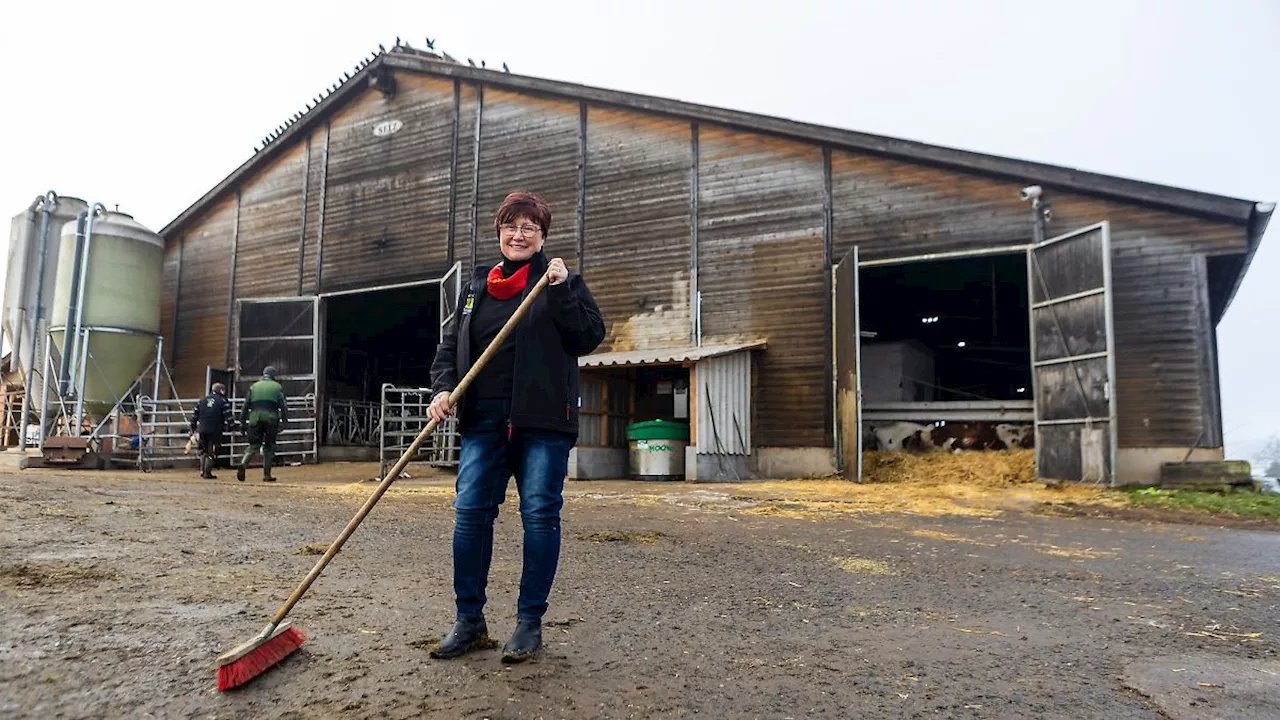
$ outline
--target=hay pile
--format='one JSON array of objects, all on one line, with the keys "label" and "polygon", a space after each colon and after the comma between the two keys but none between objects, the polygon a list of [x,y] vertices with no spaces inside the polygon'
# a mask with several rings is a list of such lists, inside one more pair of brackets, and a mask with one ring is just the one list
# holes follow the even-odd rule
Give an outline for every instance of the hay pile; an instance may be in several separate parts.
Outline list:
[{"label": "hay pile", "polygon": [[1005,451],[912,453],[865,452],[863,482],[851,482],[840,478],[770,481],[743,485],[737,496],[760,503],[744,513],[816,520],[840,515],[898,513],[932,516],[955,515],[990,517],[1007,510],[1022,510],[1065,503],[1113,505],[1120,501],[1096,487],[1082,486],[1048,487],[1036,479],[1033,450],[1019,449]]},{"label": "hay pile", "polygon": [[1036,482],[1034,449],[1014,449],[1012,450],[952,453],[946,452],[923,453],[885,452],[865,452],[863,456],[863,477],[865,482],[879,483],[958,484],[986,487],[1007,487]]}]

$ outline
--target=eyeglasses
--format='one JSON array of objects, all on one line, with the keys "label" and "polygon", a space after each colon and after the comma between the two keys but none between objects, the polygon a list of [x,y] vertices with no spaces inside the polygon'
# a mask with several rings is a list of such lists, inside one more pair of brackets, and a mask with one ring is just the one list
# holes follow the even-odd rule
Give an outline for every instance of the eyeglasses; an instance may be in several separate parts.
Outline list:
[{"label": "eyeglasses", "polygon": [[539,226],[526,224],[519,227],[509,224],[502,224],[499,229],[503,235],[509,237],[515,235],[518,229],[521,236],[527,238],[533,238],[541,229]]}]

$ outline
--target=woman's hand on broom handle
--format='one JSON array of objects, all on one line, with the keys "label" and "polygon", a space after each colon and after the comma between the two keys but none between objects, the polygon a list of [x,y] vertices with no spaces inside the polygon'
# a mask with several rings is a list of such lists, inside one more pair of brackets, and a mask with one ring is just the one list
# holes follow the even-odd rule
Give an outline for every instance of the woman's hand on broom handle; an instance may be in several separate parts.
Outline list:
[{"label": "woman's hand on broom handle", "polygon": [[443,423],[452,414],[454,409],[450,401],[450,392],[441,392],[434,397],[428,409],[428,416],[438,423]]}]

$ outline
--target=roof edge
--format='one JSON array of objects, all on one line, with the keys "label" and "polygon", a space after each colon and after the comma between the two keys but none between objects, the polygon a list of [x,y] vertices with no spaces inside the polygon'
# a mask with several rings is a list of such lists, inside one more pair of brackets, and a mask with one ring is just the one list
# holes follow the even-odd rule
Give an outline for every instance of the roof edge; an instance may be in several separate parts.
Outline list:
[{"label": "roof edge", "polygon": [[696,120],[927,164],[1055,187],[1171,209],[1243,225],[1250,219],[1254,201],[1056,165],[993,155],[921,142],[802,122],[774,116],[725,109],[666,98],[598,88],[580,84],[484,70],[425,58],[392,53],[387,56],[386,66],[523,91]]},{"label": "roof edge", "polygon": [[378,55],[293,123],[162,228],[159,234],[167,239],[185,226],[260,165],[276,157],[316,127],[350,99],[368,87],[367,77],[383,68],[428,74],[498,88],[678,117],[923,164],[1083,193],[1252,227],[1258,202],[1060,166],[813,124],[774,116],[724,109],[677,100],[478,68],[395,49]]},{"label": "roof edge", "polygon": [[1248,223],[1247,234],[1248,249],[1240,269],[1224,302],[1218,318],[1219,323],[1225,317],[1246,275],[1267,228],[1276,206],[1274,202],[1259,202],[1255,205]]}]

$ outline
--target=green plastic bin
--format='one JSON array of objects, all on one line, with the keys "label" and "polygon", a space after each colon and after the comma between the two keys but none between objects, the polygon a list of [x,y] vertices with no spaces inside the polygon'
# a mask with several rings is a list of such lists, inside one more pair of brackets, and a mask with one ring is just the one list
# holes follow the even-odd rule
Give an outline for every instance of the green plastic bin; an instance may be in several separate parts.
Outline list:
[{"label": "green plastic bin", "polygon": [[688,446],[690,433],[688,423],[658,419],[633,423],[627,426],[626,431],[630,449],[630,478],[638,480],[683,480],[685,476],[685,450]]}]

